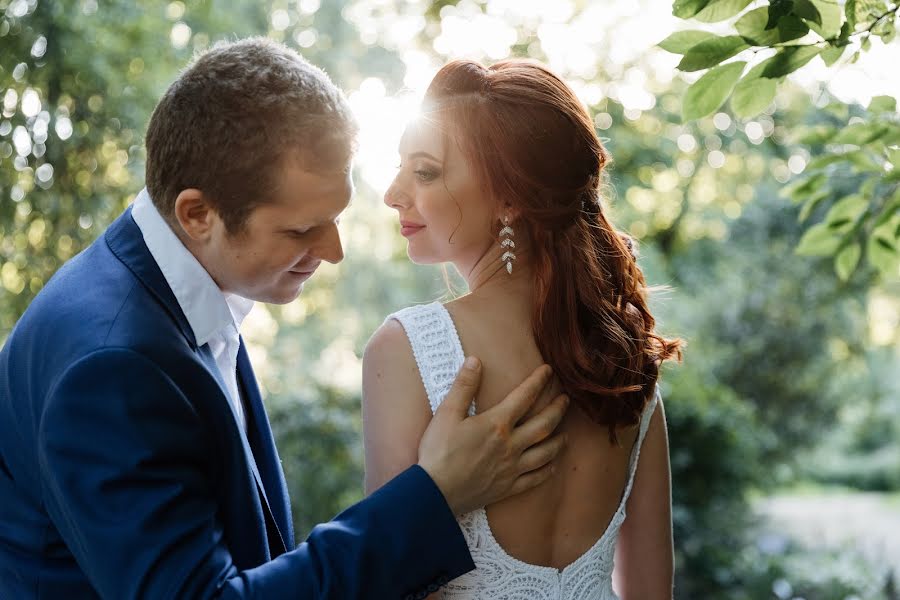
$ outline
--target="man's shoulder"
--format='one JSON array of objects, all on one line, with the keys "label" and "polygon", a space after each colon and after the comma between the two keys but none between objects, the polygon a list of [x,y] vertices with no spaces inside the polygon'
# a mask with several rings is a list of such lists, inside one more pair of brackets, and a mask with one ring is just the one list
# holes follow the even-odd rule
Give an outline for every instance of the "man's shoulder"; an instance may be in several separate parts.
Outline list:
[{"label": "man's shoulder", "polygon": [[34,299],[17,324],[8,343],[27,345],[38,344],[48,352],[63,351],[71,357],[90,353],[105,346],[139,347],[178,333],[177,324],[133,272],[111,252],[102,236],[81,253],[63,265]]}]

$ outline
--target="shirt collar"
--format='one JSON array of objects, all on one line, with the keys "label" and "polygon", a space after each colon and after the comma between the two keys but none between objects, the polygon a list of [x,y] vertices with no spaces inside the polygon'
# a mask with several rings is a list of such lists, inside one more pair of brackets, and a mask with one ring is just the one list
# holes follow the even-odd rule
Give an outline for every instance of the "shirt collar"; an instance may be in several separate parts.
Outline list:
[{"label": "shirt collar", "polygon": [[254,301],[234,294],[224,294],[195,256],[183,244],[157,210],[145,188],[136,197],[132,210],[132,217],[143,235],[144,241],[176,298],[194,334],[197,345],[201,346],[209,342],[215,334],[231,325],[237,330],[254,305]]}]

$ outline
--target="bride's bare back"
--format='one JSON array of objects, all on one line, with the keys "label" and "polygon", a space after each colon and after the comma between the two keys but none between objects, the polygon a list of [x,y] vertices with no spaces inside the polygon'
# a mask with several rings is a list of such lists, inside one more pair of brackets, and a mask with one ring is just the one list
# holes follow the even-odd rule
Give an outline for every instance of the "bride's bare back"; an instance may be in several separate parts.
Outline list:
[{"label": "bride's bare back", "polygon": [[[619,429],[619,445],[610,444],[607,427],[595,423],[573,403],[559,428],[567,435],[567,447],[559,458],[557,470],[550,480],[531,490],[487,507],[487,513],[493,535],[509,555],[528,563],[562,569],[573,562],[594,544],[604,533],[619,505],[626,482],[630,454],[637,435],[637,427]],[[495,404],[524,379],[531,371],[544,362],[534,341],[528,318],[518,314],[516,308],[468,296],[445,305],[454,320],[465,354],[479,356],[485,366],[482,384],[476,400],[476,412],[482,412]],[[534,407],[536,411],[562,391],[557,382]]]}]

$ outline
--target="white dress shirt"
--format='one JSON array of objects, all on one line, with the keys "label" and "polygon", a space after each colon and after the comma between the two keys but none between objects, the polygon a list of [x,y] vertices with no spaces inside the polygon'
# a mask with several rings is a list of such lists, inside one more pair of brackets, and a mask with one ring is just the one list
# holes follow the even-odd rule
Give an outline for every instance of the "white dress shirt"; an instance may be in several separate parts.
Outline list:
[{"label": "white dress shirt", "polygon": [[237,356],[240,342],[239,331],[241,323],[254,306],[254,301],[232,294],[224,294],[205,269],[188,249],[181,242],[157,210],[145,188],[135,198],[132,210],[132,217],[143,235],[145,243],[171,289],[193,331],[198,346],[208,344],[227,388],[236,417],[242,430],[246,431],[246,420],[237,382]]}]

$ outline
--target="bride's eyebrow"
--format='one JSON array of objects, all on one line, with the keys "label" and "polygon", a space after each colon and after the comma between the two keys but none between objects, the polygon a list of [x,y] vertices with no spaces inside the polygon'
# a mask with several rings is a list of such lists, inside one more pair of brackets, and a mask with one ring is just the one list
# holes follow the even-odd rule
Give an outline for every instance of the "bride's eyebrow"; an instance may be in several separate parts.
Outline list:
[{"label": "bride's eyebrow", "polygon": [[409,154],[409,158],[411,159],[419,157],[424,157],[436,162],[441,163],[442,161],[436,157],[426,152],[422,151],[417,151]]}]

